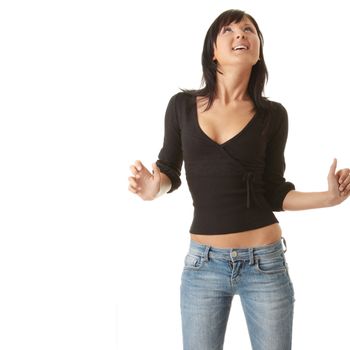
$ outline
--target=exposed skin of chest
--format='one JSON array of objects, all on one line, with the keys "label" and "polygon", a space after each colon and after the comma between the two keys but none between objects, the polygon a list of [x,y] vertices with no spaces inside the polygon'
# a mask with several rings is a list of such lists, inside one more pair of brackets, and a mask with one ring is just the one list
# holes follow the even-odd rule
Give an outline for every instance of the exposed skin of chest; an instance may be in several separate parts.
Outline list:
[{"label": "exposed skin of chest", "polygon": [[203,113],[204,107],[197,97],[197,114],[200,127],[207,136],[214,141],[219,144],[225,143],[230,139],[239,134],[254,116],[256,111],[252,101],[248,101],[240,102],[230,106],[219,106],[214,103],[208,111],[204,112]]}]

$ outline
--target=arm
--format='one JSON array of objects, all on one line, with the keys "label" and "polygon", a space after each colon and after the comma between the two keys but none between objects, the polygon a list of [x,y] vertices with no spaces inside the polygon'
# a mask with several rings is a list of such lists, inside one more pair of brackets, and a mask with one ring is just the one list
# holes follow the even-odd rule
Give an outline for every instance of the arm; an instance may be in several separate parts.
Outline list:
[{"label": "arm", "polygon": [[283,202],[283,210],[291,210],[289,211],[297,210],[301,210],[321,208],[330,207],[335,205],[333,199],[330,195],[328,191],[316,192],[301,192],[293,190],[288,192]]},{"label": "arm", "polygon": [[181,184],[180,174],[183,160],[181,142],[181,133],[177,118],[175,102],[177,94],[170,98],[165,114],[164,127],[164,139],[163,146],[159,153],[157,162],[152,163],[152,175],[148,170],[138,159],[130,168],[134,176],[129,177],[129,190],[139,196],[144,200],[153,200],[165,194],[173,191],[178,188]]},{"label": "arm", "polygon": [[348,175],[349,173],[349,169],[343,169],[335,173],[337,162],[335,158],[329,170],[327,181],[328,179],[328,191],[316,192],[304,192],[292,191],[288,192],[283,202],[283,210],[300,210],[322,208],[334,206],[339,204],[349,197],[349,187],[350,180]]},{"label": "arm", "polygon": [[335,158],[329,170],[328,179],[328,191],[314,192],[304,192],[296,191],[293,183],[286,181],[284,177],[285,166],[284,152],[288,134],[288,115],[286,109],[279,103],[279,109],[274,117],[278,117],[273,124],[278,125],[274,130],[267,146],[264,177],[265,187],[265,195],[272,208],[273,211],[297,210],[301,210],[330,207],[338,204],[347,199],[350,193],[350,180],[348,176],[350,169],[343,169],[335,173],[336,165],[336,160]]},{"label": "arm", "polygon": [[181,137],[181,132],[175,104],[177,95],[173,95],[169,102],[165,113],[164,126],[164,137],[163,146],[160,151],[156,163],[161,173],[161,183],[160,190],[156,197],[158,197],[165,193],[170,193],[180,187],[181,183],[180,177],[183,160]]}]

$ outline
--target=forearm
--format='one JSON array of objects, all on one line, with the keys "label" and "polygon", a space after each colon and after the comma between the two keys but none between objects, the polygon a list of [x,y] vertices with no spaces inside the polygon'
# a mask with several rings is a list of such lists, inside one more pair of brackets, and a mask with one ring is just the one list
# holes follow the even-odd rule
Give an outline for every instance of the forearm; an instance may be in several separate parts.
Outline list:
[{"label": "forearm", "polygon": [[165,174],[161,172],[160,173],[160,179],[161,177],[160,185],[160,189],[155,198],[157,198],[161,196],[170,190],[170,189],[172,185],[170,178]]},{"label": "forearm", "polygon": [[310,209],[323,208],[330,207],[335,205],[333,199],[330,195],[328,191],[316,192],[303,192],[292,190],[287,193],[287,194],[283,202],[283,209],[292,211],[295,210],[303,210]]}]

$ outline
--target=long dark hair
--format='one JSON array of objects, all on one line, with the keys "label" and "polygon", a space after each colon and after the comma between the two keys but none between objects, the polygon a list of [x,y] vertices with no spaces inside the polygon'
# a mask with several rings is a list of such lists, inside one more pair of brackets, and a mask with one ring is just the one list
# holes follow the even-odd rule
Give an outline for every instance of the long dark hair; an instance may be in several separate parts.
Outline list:
[{"label": "long dark hair", "polygon": [[205,111],[210,108],[216,96],[216,72],[223,74],[218,70],[217,61],[213,61],[214,49],[214,44],[218,35],[223,27],[233,22],[238,23],[246,16],[254,25],[257,31],[260,41],[260,48],[259,59],[252,69],[248,86],[248,93],[258,110],[265,110],[268,108],[269,102],[267,98],[263,96],[264,86],[268,79],[268,73],[263,54],[263,45],[264,41],[263,36],[255,19],[250,15],[243,11],[235,9],[231,9],[220,14],[214,21],[209,28],[205,37],[202,55],[202,64],[203,74],[201,82],[201,85],[206,84],[203,88],[197,90],[179,89],[184,92],[193,96],[202,96],[208,98],[208,103]]}]

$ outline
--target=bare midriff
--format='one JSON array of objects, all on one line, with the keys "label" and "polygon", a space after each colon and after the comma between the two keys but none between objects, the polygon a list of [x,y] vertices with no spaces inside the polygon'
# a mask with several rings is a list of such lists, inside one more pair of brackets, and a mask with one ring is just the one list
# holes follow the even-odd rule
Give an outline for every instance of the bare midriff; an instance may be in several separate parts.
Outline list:
[{"label": "bare midriff", "polygon": [[233,233],[219,234],[209,234],[211,235],[195,234],[191,233],[191,239],[199,243],[221,248],[243,248],[256,247],[270,244],[276,242],[281,239],[282,231],[279,223],[274,223],[274,224],[251,230]]}]

